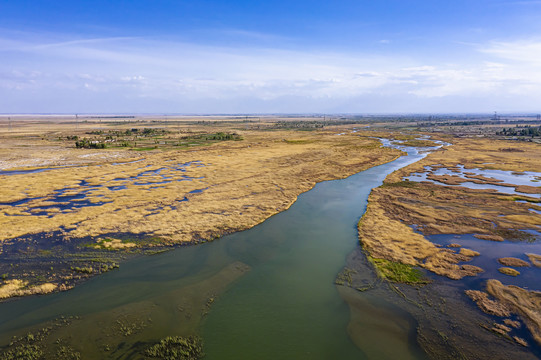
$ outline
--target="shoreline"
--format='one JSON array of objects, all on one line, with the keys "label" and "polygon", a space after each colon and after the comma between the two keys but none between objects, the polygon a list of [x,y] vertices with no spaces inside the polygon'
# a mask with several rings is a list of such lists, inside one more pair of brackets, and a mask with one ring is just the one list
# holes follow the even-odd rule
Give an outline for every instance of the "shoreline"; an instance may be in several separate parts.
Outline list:
[{"label": "shoreline", "polygon": [[[405,265],[411,268],[420,267],[432,272],[429,277],[437,284],[458,281],[462,283],[467,279],[475,279],[477,274],[483,274],[486,268],[468,264],[474,259],[484,256],[484,251],[476,251],[460,246],[460,238],[446,248],[434,243],[424,236],[435,234],[478,234],[481,242],[498,238],[500,242],[510,237],[535,239],[535,235],[523,234],[522,229],[540,229],[526,220],[536,218],[525,205],[508,201],[514,196],[493,192],[421,182],[409,182],[412,173],[420,173],[427,166],[447,167],[454,171],[458,164],[466,169],[488,167],[486,159],[501,157],[500,166],[504,170],[523,171],[535,168],[534,164],[527,165],[529,161],[537,161],[536,157],[528,152],[538,149],[530,145],[518,152],[501,151],[502,147],[506,149],[515,145],[502,141],[491,142],[477,139],[477,145],[470,146],[467,139],[459,139],[458,145],[430,154],[425,159],[388,175],[383,186],[373,190],[365,213],[359,223],[359,237],[361,246],[368,256]],[[512,329],[500,323],[501,319],[493,318],[482,327],[484,332],[498,333],[523,347],[524,339],[511,337],[506,334]],[[518,308],[509,298],[505,298],[493,290],[490,295],[500,296],[495,301],[504,301],[528,326],[531,332],[535,333],[538,325],[533,324],[524,315],[526,310]],[[463,292],[457,300],[471,311],[483,314]],[[539,355],[539,344],[529,335],[529,342],[535,354]],[[489,178],[478,177],[479,181],[497,182]],[[399,285],[406,289],[413,289],[415,285]],[[378,264],[372,264],[373,269],[378,270]],[[517,153],[523,157],[517,162]],[[498,225],[493,228],[489,220]],[[513,283],[509,276],[506,283]],[[519,198],[527,198],[525,193]],[[475,162],[463,160],[470,158]],[[448,154],[459,155],[454,157]]]}]

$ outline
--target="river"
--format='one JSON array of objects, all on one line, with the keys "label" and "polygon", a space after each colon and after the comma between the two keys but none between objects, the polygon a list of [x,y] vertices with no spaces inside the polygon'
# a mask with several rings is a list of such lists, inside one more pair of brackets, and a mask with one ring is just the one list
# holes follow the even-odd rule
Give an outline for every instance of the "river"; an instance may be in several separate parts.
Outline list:
[{"label": "river", "polygon": [[[45,343],[51,347],[66,343],[84,358],[137,359],[143,346],[169,335],[186,335],[199,332],[204,340],[206,359],[359,359],[380,358],[423,359],[424,355],[415,342],[415,324],[409,315],[376,297],[349,289],[349,305],[357,303],[354,317],[334,281],[344,265],[346,257],[359,245],[356,225],[365,210],[368,196],[372,188],[379,186],[387,175],[422,158],[414,148],[408,148],[409,154],[389,163],[374,167],[344,179],[319,183],[311,190],[301,195],[289,209],[268,219],[252,229],[226,236],[210,243],[179,248],[164,254],[137,258],[123,264],[119,269],[95,278],[67,292],[12,301],[0,305],[0,345],[8,344],[11,335],[46,326],[54,319],[65,315],[67,324],[53,329]],[[351,336],[352,321],[356,331],[354,340]]]}]

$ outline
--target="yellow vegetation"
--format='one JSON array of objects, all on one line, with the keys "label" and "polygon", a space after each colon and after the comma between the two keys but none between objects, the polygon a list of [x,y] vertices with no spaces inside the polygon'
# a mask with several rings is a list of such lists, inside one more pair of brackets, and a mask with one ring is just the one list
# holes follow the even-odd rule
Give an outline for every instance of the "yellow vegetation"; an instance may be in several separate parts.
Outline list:
[{"label": "yellow vegetation", "polygon": [[[97,236],[107,233],[126,233],[147,234],[169,243],[177,243],[196,240],[211,240],[223,234],[252,227],[270,216],[286,209],[296,200],[297,196],[313,187],[317,182],[345,177],[370,167],[393,160],[400,155],[398,151],[381,147],[377,140],[356,133],[336,137],[334,131],[293,132],[289,131],[242,131],[243,141],[226,141],[203,147],[141,153],[132,152],[130,158],[140,161],[130,163],[125,160],[116,166],[111,163],[117,158],[111,157],[88,165],[20,175],[0,176],[1,202],[6,203],[29,198],[37,198],[18,206],[0,205],[0,240],[18,237],[26,234],[55,231],[62,227],[68,231],[67,237]],[[46,208],[46,215],[39,215],[39,208],[32,213],[32,208],[54,205],[51,199],[57,189],[68,189],[64,195],[73,195],[80,191],[81,180],[94,187],[89,191],[87,200],[97,205],[67,210]],[[110,153],[106,150],[64,149],[65,158],[75,159],[75,153],[91,156]],[[198,161],[183,170],[175,170],[174,164]],[[159,174],[148,173],[142,178],[133,178],[142,171],[160,170]],[[132,245],[103,242],[103,246],[118,248]],[[27,149],[27,158],[39,155]],[[117,154],[116,149],[109,154]]]},{"label": "yellow vegetation", "polygon": [[35,286],[27,287],[28,282],[20,280],[15,279],[11,280],[7,280],[4,284],[0,286],[0,299],[11,298],[9,297],[30,295],[39,294],[45,294],[49,293],[53,291],[57,288],[57,285],[50,283],[46,283]]},{"label": "yellow vegetation", "polygon": [[529,267],[530,265],[529,263],[523,260],[517,258],[511,257],[506,257],[502,258],[499,258],[498,261],[501,264],[505,266],[516,267]]},{"label": "yellow vegetation", "polygon": [[[521,171],[541,168],[541,147],[525,143],[522,152],[507,152],[499,150],[510,146],[507,142],[472,138],[451,140],[456,144],[431,153],[422,160],[409,166],[394,172],[387,177],[383,186],[373,190],[370,196],[367,211],[359,224],[359,236],[364,247],[371,256],[423,267],[438,274],[456,279],[483,271],[475,266],[457,264],[479,254],[464,249],[457,253],[450,249],[439,248],[424,238],[423,234],[467,234],[474,233],[480,239],[504,241],[502,234],[509,236],[513,234],[514,229],[535,229],[541,222],[541,216],[529,212],[530,205],[516,202],[513,197],[496,193],[491,190],[480,190],[439,185],[426,182],[418,183],[403,180],[411,173],[424,171],[425,166],[456,168],[460,163],[467,168],[496,168],[504,170]],[[446,181],[459,184],[458,178],[447,176]],[[412,230],[411,225],[415,225],[420,234]]]},{"label": "yellow vegetation", "polygon": [[504,274],[507,275],[512,276],[516,276],[520,275],[520,272],[517,270],[512,268],[506,267],[501,267],[497,269],[499,272]]},{"label": "yellow vegetation", "polygon": [[487,292],[501,302],[511,308],[513,312],[517,313],[525,323],[532,334],[533,338],[541,345],[541,292],[535,291],[529,291],[513,285],[504,285],[496,279],[490,279],[487,283]]},{"label": "yellow vegetation", "polygon": [[526,254],[533,265],[537,267],[541,267],[541,255],[535,254],[534,254],[528,253],[530,254]]}]

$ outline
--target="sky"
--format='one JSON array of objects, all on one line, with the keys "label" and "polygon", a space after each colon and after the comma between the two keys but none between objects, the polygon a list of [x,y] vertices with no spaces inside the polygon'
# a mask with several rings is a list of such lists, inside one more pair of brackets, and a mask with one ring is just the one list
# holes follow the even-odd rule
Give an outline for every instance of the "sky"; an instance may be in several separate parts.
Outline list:
[{"label": "sky", "polygon": [[114,0],[0,0],[0,113],[125,113],[174,114],[291,113],[432,113],[541,112],[541,0],[479,0],[326,0],[266,0]]}]

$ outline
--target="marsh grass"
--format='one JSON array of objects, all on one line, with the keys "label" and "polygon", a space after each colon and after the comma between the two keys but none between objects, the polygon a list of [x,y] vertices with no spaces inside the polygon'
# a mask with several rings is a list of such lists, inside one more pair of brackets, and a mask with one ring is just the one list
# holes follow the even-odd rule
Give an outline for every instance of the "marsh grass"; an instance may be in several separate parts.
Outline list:
[{"label": "marsh grass", "polygon": [[419,186],[419,183],[417,182],[407,180],[403,180],[403,181],[389,183],[385,183],[380,186],[383,188],[403,187],[408,188],[415,188]]},{"label": "marsh grass", "polygon": [[536,241],[537,240],[535,236],[531,234],[521,230],[513,229],[500,228],[495,231],[496,234],[502,237],[507,240],[517,242],[523,242],[532,243]]},{"label": "marsh grass", "polygon": [[501,267],[497,269],[499,270],[498,271],[503,274],[511,276],[516,276],[520,275],[520,272],[517,270],[512,268],[506,267]]},{"label": "marsh grass", "polygon": [[423,274],[420,270],[410,265],[383,259],[373,258],[369,256],[368,259],[374,266],[378,275],[379,276],[392,282],[422,285],[426,284],[430,282]]}]

